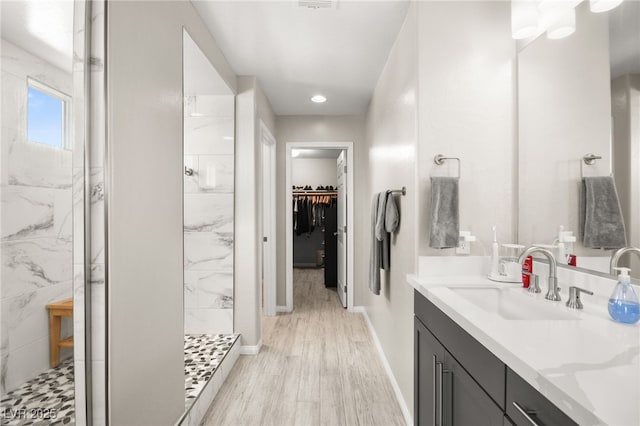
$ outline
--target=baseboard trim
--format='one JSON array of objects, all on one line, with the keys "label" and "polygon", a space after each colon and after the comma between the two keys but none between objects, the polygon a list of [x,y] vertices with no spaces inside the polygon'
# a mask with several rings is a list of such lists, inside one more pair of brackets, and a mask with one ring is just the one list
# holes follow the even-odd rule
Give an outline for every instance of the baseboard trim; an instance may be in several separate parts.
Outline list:
[{"label": "baseboard trim", "polygon": [[288,308],[287,306],[278,305],[277,307],[276,305],[276,312],[279,313],[287,313],[291,312]]},{"label": "baseboard trim", "polygon": [[392,371],[389,363],[382,349],[382,347],[372,323],[364,306],[354,306],[352,312],[362,313],[364,317],[373,340],[376,349],[393,388],[397,400],[399,404],[407,426],[413,426],[413,420],[410,412],[407,406],[398,384]]},{"label": "baseboard trim", "polygon": [[262,340],[260,340],[257,345],[244,345],[240,346],[240,354],[243,355],[255,355],[259,354],[262,344]]}]

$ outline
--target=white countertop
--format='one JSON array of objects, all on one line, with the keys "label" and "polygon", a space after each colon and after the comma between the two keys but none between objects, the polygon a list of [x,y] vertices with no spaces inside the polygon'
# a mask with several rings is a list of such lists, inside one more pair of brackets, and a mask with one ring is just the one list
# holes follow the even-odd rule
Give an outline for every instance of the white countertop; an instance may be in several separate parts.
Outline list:
[{"label": "white countertop", "polygon": [[[546,282],[540,282],[542,293],[535,295],[529,294],[517,284],[505,284],[491,281],[479,274],[451,275],[440,276],[408,275],[407,282],[446,314],[526,381],[580,425],[606,424],[619,426],[640,425],[640,323],[633,325],[620,324],[610,319],[606,308],[612,281],[602,285],[580,281],[560,282],[562,302],[545,301]],[[460,286],[508,288],[532,298],[549,309],[554,309],[575,316],[575,320],[508,320],[482,309],[451,289]],[[568,285],[585,286],[594,291],[598,286],[600,291],[594,296],[583,296],[584,310],[573,310],[566,307]]]}]

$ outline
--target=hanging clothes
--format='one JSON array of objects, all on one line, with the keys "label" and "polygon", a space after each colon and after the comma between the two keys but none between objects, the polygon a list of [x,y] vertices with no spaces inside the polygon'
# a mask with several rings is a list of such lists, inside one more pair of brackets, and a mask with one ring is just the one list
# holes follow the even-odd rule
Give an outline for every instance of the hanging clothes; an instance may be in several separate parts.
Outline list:
[{"label": "hanging clothes", "polygon": [[326,195],[322,194],[307,195],[299,194],[293,194],[293,230],[296,235],[300,235],[304,233],[312,233],[317,227],[322,228],[325,226],[326,208],[335,208],[337,205],[337,194]]}]

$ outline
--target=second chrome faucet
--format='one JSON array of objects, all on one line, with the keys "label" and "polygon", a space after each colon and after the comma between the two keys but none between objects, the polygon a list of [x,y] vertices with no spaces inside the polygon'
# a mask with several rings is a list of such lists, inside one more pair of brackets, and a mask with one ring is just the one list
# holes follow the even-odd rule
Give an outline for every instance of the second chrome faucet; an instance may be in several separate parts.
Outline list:
[{"label": "second chrome faucet", "polygon": [[549,265],[548,290],[545,299],[553,301],[560,301],[561,299],[559,292],[557,274],[557,262],[552,252],[543,248],[533,246],[527,248],[519,257],[518,262],[522,265],[528,256],[532,255],[535,253],[539,253],[543,255],[548,259]]}]

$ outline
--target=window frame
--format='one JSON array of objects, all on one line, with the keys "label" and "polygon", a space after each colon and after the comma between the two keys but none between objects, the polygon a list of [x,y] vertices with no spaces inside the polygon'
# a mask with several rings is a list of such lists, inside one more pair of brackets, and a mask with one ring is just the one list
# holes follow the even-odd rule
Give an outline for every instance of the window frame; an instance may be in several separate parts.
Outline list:
[{"label": "window frame", "polygon": [[[27,79],[27,104],[25,109],[26,121],[26,141],[30,143],[35,143],[48,146],[54,148],[68,150],[72,150],[72,137],[71,114],[71,96],[51,86],[28,76]],[[28,136],[29,120],[29,115],[28,96],[29,88],[33,88],[49,96],[56,98],[62,102],[62,146],[56,146],[41,142],[30,140]]]}]

